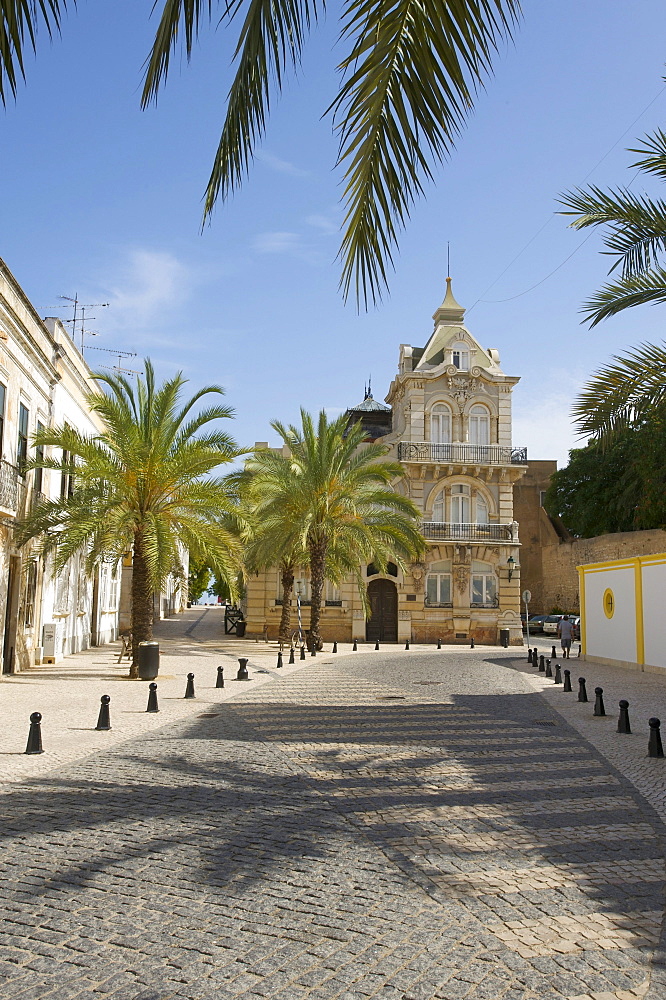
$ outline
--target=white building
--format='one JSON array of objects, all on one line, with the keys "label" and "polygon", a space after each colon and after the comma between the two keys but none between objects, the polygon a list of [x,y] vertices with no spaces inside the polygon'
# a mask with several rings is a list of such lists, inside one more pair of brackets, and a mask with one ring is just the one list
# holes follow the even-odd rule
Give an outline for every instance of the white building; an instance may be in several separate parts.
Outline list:
[{"label": "white building", "polygon": [[[87,408],[85,396],[94,386],[89,370],[59,319],[42,321],[4,262],[0,260],[0,569],[0,626],[2,630],[2,673],[13,673],[40,662],[46,654],[50,660],[114,638],[117,631],[119,576],[114,577],[111,566],[103,565],[92,580],[86,575],[82,559],[73,560],[55,580],[40,554],[37,539],[19,550],[15,543],[15,525],[39,493],[55,499],[69,490],[69,478],[51,470],[21,471],[32,452],[31,437],[40,426],[58,426],[65,422],[82,433],[95,433],[101,426]],[[50,647],[44,654],[44,634]]]}]

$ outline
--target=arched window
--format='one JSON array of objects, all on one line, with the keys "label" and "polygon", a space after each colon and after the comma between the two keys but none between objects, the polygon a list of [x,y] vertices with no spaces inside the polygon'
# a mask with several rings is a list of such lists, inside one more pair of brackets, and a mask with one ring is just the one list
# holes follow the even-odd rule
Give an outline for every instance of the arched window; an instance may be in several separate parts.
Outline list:
[{"label": "arched window", "polygon": [[488,524],[488,505],[486,500],[481,494],[477,492],[476,499],[476,524]]},{"label": "arched window", "polygon": [[486,446],[490,444],[490,415],[488,409],[482,405],[478,404],[471,407],[469,422],[469,442],[476,445]]},{"label": "arched window", "polygon": [[430,438],[433,443],[451,443],[451,409],[445,404],[437,404],[432,408],[430,422]]},{"label": "arched window", "polygon": [[496,606],[497,602],[497,582],[492,564],[475,560],[473,560],[472,565],[471,592],[471,605]]},{"label": "arched window", "polygon": [[451,561],[440,561],[432,564],[429,569],[426,581],[426,603],[428,606],[439,605],[449,605],[451,602]]},{"label": "arched window", "polygon": [[437,496],[433,505],[433,510],[432,519],[436,522],[446,522],[446,501],[445,492],[443,489]]},{"label": "arched window", "polygon": [[470,486],[463,484],[454,484],[451,488],[451,522],[461,524],[471,522],[471,505]]},{"label": "arched window", "polygon": [[470,353],[468,344],[463,341],[460,341],[453,344],[452,349],[452,364],[461,371],[469,371],[470,365]]}]

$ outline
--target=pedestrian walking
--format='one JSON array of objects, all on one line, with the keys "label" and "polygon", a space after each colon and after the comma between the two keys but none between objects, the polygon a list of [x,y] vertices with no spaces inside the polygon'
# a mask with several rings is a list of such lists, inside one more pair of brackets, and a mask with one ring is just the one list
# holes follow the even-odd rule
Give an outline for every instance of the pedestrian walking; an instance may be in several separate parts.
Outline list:
[{"label": "pedestrian walking", "polygon": [[573,635],[573,624],[569,619],[569,615],[564,615],[558,623],[557,632],[560,637],[564,658],[570,658],[570,652]]}]

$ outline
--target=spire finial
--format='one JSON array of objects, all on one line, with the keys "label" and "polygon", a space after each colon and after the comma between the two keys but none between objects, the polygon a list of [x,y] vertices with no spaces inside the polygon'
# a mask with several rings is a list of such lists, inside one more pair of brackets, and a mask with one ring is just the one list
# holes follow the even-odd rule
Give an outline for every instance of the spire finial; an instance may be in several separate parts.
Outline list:
[{"label": "spire finial", "polygon": [[450,280],[451,271],[450,264],[450,242],[447,241],[447,280]]}]

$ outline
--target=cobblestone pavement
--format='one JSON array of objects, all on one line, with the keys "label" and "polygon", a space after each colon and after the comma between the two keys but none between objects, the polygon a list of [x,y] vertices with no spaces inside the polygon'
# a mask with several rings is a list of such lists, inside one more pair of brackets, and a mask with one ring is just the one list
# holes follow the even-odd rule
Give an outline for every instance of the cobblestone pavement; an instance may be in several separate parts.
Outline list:
[{"label": "cobblestone pavement", "polygon": [[236,688],[228,700],[187,706],[188,715],[1,791],[3,861],[0,865],[0,999],[223,1000],[230,998],[284,1000],[458,1000],[663,999],[666,993],[647,987],[664,909],[663,827],[657,814],[624,777],[538,692],[512,651],[414,651],[320,658]]}]

